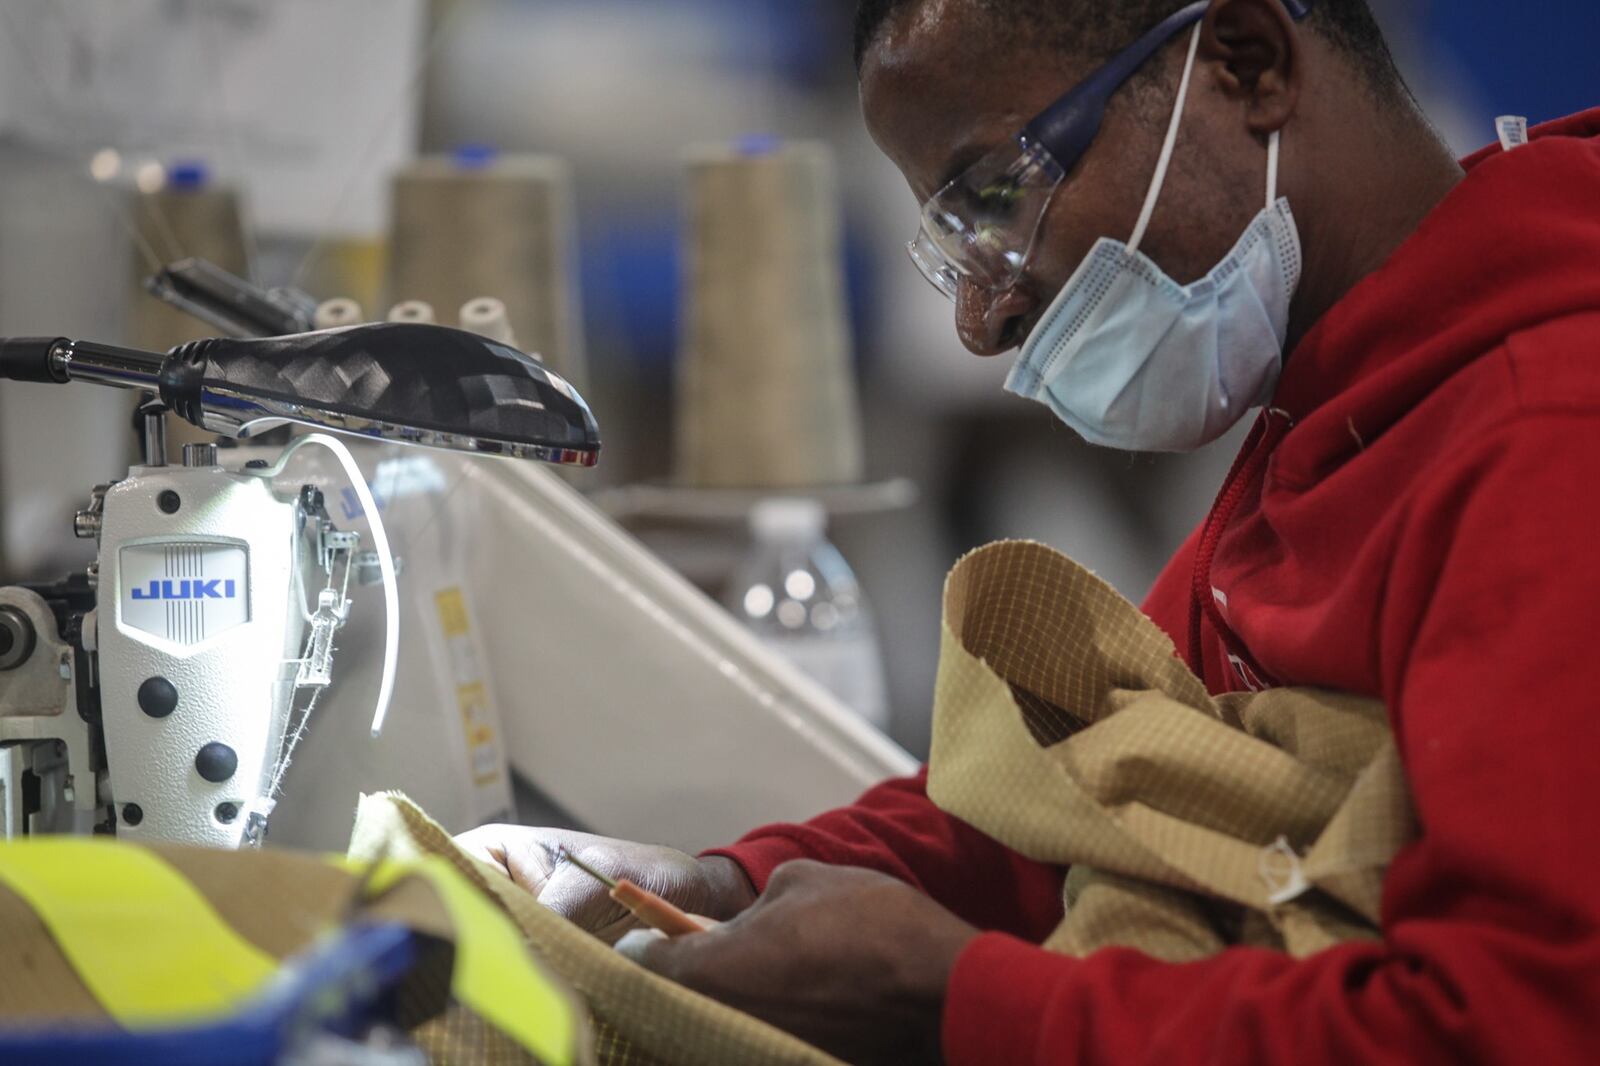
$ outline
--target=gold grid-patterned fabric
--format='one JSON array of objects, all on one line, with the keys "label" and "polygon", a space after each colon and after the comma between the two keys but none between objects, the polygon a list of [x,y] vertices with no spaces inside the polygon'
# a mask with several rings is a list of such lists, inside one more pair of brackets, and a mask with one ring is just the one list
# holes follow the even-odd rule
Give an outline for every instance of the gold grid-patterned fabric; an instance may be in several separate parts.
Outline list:
[{"label": "gold grid-patterned fabric", "polygon": [[947,578],[928,788],[938,806],[1032,859],[1072,867],[1066,886],[1066,918],[1044,946],[1078,956],[1109,946],[1133,947],[1174,962],[1198,959],[1236,942],[1275,947],[1301,957],[1351,937],[1376,936],[1384,870],[1417,830],[1402,769],[1380,702],[1322,690],[1278,689],[1213,698],[1175,652],[1170,639],[1140,611],[1094,575],[1044,544],[1005,542],[974,551]]},{"label": "gold grid-patterned fabric", "polygon": [[443,857],[510,915],[544,968],[562,977],[586,1001],[596,1026],[594,1053],[600,1066],[838,1066],[837,1060],[775,1028],[648,972],[546,907],[504,875],[467,854],[416,805],[397,793],[361,797],[349,855],[360,860],[384,853],[403,859],[429,854]]}]

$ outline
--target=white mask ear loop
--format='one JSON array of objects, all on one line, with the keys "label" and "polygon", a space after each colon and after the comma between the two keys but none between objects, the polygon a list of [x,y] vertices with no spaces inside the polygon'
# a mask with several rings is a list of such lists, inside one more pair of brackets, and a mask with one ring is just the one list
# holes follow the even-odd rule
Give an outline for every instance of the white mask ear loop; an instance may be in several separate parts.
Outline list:
[{"label": "white mask ear loop", "polygon": [[1268,157],[1267,192],[1266,209],[1271,211],[1277,200],[1277,190],[1280,154],[1280,139],[1281,131],[1275,129],[1269,136]]},{"label": "white mask ear loop", "polygon": [[1201,32],[1201,24],[1197,23],[1193,32],[1175,105],[1154,175],[1139,219],[1127,245],[1130,256],[1138,250],[1150,224],[1164,183],[1175,147],[1195,63]]}]

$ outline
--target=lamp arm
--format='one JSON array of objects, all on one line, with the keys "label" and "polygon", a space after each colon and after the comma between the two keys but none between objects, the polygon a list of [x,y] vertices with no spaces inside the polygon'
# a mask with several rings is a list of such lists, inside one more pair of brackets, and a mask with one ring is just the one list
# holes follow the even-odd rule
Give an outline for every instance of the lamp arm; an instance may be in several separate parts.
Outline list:
[{"label": "lamp arm", "polygon": [[166,358],[163,354],[61,337],[19,337],[0,339],[0,379],[59,384],[71,381],[89,381],[116,387],[159,392],[159,373]]}]

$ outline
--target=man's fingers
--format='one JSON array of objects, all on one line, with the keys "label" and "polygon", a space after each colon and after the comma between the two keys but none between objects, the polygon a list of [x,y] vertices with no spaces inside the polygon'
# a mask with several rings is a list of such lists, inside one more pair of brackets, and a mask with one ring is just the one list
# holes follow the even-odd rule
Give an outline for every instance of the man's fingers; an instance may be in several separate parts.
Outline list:
[{"label": "man's fingers", "polygon": [[613,943],[626,932],[637,927],[638,923],[627,909],[613,900],[605,886],[568,864],[564,864],[555,870],[545,882],[537,897],[541,903],[606,943]]},{"label": "man's fingers", "polygon": [[628,932],[615,943],[615,950],[631,960],[649,969],[655,969],[650,960],[651,949],[658,943],[669,940],[665,934],[653,929],[640,928]]},{"label": "man's fingers", "polygon": [[473,857],[497,867],[508,876],[513,876],[510,864],[502,838],[494,831],[502,828],[498,826],[487,826],[456,836],[455,841],[466,852]]},{"label": "man's fingers", "polygon": [[557,868],[545,877],[535,894],[540,902],[560,914],[572,918],[595,906],[595,901],[603,899],[609,902],[608,890],[601,884],[568,864]]},{"label": "man's fingers", "polygon": [[707,953],[717,951],[721,937],[714,933],[689,934],[672,937],[653,929],[640,928],[629,931],[616,942],[615,950],[647,969],[692,990],[707,991],[703,977],[714,971],[715,967]]},{"label": "man's fingers", "polygon": [[553,849],[561,844],[559,831],[502,825],[487,825],[456,836],[455,842],[472,856],[500,869],[520,887],[537,896],[541,893],[553,867]]},{"label": "man's fingers", "polygon": [[541,837],[533,837],[514,842],[508,846],[509,866],[513,880],[526,890],[537,897],[543,893],[555,868],[549,844]]},{"label": "man's fingers", "polygon": [[764,896],[774,898],[792,890],[798,885],[803,884],[820,869],[825,873],[830,872],[825,865],[814,861],[801,859],[788,861],[778,866],[769,877]]},{"label": "man's fingers", "polygon": [[612,900],[605,885],[560,855],[562,848],[608,876],[626,879],[684,909],[732,912],[738,909],[737,898],[721,899],[707,870],[692,857],[674,849],[600,837],[554,828],[490,825],[457,836],[458,843],[471,854],[505,872],[511,880],[560,915],[609,943],[639,924],[626,908]]}]

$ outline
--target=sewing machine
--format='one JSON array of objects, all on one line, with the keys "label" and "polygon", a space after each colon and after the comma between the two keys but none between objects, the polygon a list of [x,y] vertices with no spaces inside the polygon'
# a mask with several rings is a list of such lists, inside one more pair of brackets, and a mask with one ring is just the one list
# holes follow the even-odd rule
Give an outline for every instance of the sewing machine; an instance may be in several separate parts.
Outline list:
[{"label": "sewing machine", "polygon": [[[409,400],[387,428],[350,447],[402,563],[395,607],[379,612],[372,523],[349,473],[331,453],[299,451],[290,490],[262,491],[281,448],[254,444],[258,420],[235,449],[186,451],[184,467],[145,464],[94,500],[77,521],[78,534],[100,538],[97,568],[54,585],[0,590],[27,625],[0,631],[0,788],[8,833],[105,829],[153,837],[173,830],[133,790],[132,774],[142,773],[141,794],[169,793],[183,823],[178,837],[228,845],[258,838],[251,817],[271,813],[271,844],[342,850],[358,793],[399,787],[453,831],[513,816],[512,770],[534,784],[558,817],[598,832],[695,848],[723,842],[759,822],[801,818],[849,799],[880,779],[914,771],[915,760],[802,673],[763,647],[735,621],[540,463],[486,462],[467,452],[495,449],[490,439],[422,440],[455,448],[410,448]],[[204,263],[188,260],[152,278],[151,290],[229,333],[272,334],[304,328],[316,308],[293,292],[259,290]],[[138,704],[140,685],[188,664],[215,678],[233,668],[195,656],[225,647],[247,653],[252,711],[226,723],[245,674],[209,687],[204,730],[161,729],[196,716],[188,707],[156,720]],[[232,600],[275,606],[227,633],[229,577],[216,569],[239,561],[219,548],[167,574],[167,552],[134,552],[124,574],[120,546],[185,539],[190,533],[262,552]],[[566,420],[544,428],[572,449],[534,451],[531,457],[581,463],[593,460],[593,419],[558,378],[520,363]],[[189,493],[202,479],[257,509],[229,535],[183,526],[215,508],[160,513],[161,492]],[[336,386],[341,378],[293,339],[235,350],[265,352],[318,372],[296,379],[295,389]],[[299,685],[309,635],[338,636],[336,684]],[[213,740],[231,748],[240,762],[226,782],[207,782],[194,759]],[[371,735],[372,705],[390,670],[395,707],[381,736]],[[180,636],[187,616],[204,614],[207,634],[192,648],[165,637],[169,612]],[[126,589],[123,624],[107,626],[102,590]],[[154,411],[145,421],[147,452],[165,455]],[[406,636],[397,662],[385,652],[391,619]],[[110,715],[123,725],[100,728],[104,693],[120,693]],[[157,683],[145,693],[159,711],[171,695]],[[302,402],[293,420],[330,424]],[[436,350],[422,369],[436,373],[451,357]],[[126,624],[153,615],[155,635]],[[126,802],[138,804],[139,825],[128,826]],[[506,396],[498,418],[524,410]],[[359,428],[341,415],[333,428]],[[314,695],[316,715],[299,713]]]},{"label": "sewing machine", "polygon": [[[56,584],[0,588],[0,812],[6,837],[39,832],[113,832],[126,837],[235,847],[263,840],[290,755],[333,677],[335,637],[351,616],[351,587],[373,571],[386,590],[380,680],[370,731],[380,731],[394,683],[399,633],[397,581],[377,507],[349,451],[325,433],[295,438],[277,459],[189,444],[179,465],[168,465],[162,417],[167,409],[207,431],[246,440],[289,422],[436,449],[589,466],[599,457],[598,426],[584,401],[566,382],[520,351],[467,332],[429,325],[384,323],[250,340],[220,338],[186,344],[165,355],[64,338],[0,339],[0,378],[52,385],[83,382],[147,391],[160,399],[142,407],[145,460],[120,481],[98,487],[73,524],[76,535],[98,541],[98,560],[87,572]],[[312,441],[333,451],[369,521],[363,534],[338,525],[318,487],[279,484],[293,453]]]},{"label": "sewing machine", "polygon": [[[397,669],[395,710],[382,737],[370,737],[365,712],[380,681],[382,631],[374,612],[357,612],[341,631],[341,681],[327,691],[288,772],[269,843],[326,850],[342,849],[358,793],[399,787],[453,832],[514,816],[695,849],[728,841],[757,823],[799,819],[848,801],[875,782],[915,771],[912,757],[746,630],[542,463],[482,463],[459,453],[418,450],[384,442],[357,442],[353,449],[403,562],[399,613],[406,644]],[[308,318],[320,325],[361,321],[362,311],[349,300],[314,301],[293,292],[261,290],[196,260],[171,265],[147,283],[152,292],[226,332],[281,332]],[[297,467],[302,480],[322,489],[340,526],[366,535],[367,521],[341,471],[325,453],[311,453]],[[514,345],[489,300],[469,300],[460,310],[460,325]],[[513,776],[537,791],[513,790]],[[392,314],[416,309],[405,301]]]}]

